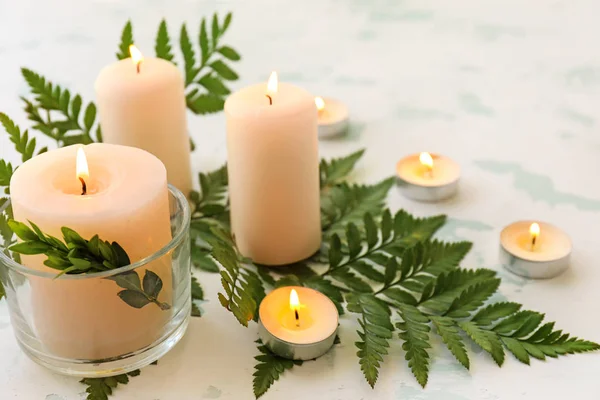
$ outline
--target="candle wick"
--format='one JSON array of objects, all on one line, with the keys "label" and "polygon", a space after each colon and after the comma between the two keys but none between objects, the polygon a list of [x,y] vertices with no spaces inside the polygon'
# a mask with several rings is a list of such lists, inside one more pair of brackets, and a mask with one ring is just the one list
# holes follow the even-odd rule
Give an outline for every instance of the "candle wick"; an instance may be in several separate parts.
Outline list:
[{"label": "candle wick", "polygon": [[140,73],[140,69],[141,61],[140,61],[136,63],[136,70],[138,74]]},{"label": "candle wick", "polygon": [[266,96],[269,100],[269,104],[271,105],[273,104],[272,99],[272,97],[268,94],[266,94]]},{"label": "candle wick", "polygon": [[79,179],[82,185],[82,191],[81,195],[86,195],[87,191],[87,188],[86,183],[82,177],[79,177]]},{"label": "candle wick", "polygon": [[537,237],[538,236],[534,235],[532,236],[531,247],[531,251],[534,251],[535,246]]},{"label": "candle wick", "polygon": [[297,309],[295,309],[294,312],[295,313],[296,325],[298,327],[300,326],[299,319],[299,313]]}]

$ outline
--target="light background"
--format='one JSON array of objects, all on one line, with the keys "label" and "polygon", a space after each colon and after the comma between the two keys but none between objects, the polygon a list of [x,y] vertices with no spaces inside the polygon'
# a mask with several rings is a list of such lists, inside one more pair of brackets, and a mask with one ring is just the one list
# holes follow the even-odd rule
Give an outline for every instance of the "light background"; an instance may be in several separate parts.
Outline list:
[{"label": "light background", "polygon": [[[600,90],[599,3],[593,0],[516,0],[392,1],[375,0],[241,1],[237,2],[138,0],[54,1],[0,0],[0,109],[27,127],[18,96],[28,92],[18,69],[24,65],[93,100],[93,82],[101,67],[113,61],[122,27],[129,17],[133,22],[136,41],[142,51],[152,54],[156,29],[161,18],[166,17],[173,37],[184,19],[195,38],[201,17],[232,10],[235,16],[225,40],[244,56],[236,69],[241,77],[235,88],[266,79],[271,69],[279,70],[281,79],[301,85],[314,93],[340,98],[351,108],[352,128],[348,138],[321,143],[321,156],[340,156],[362,147],[368,148],[355,179],[371,183],[394,173],[395,162],[405,154],[425,150],[442,153],[458,161],[463,168],[460,195],[441,204],[419,204],[402,198],[393,188],[388,201],[393,210],[402,207],[419,215],[446,213],[451,219],[438,236],[443,239],[474,241],[474,247],[462,266],[496,268],[503,279],[500,295],[544,313],[566,331],[600,343],[600,245],[597,230],[600,225],[600,138],[598,134]],[[322,358],[286,374],[263,399],[400,399],[433,400],[600,399],[600,354],[581,355],[524,366],[508,356],[505,366],[499,370],[488,356],[472,346],[472,372],[464,371],[440,342],[435,345],[429,386],[423,391],[409,372],[400,345],[393,345],[374,392],[363,379],[355,354],[356,326],[347,315],[342,322],[340,346]],[[205,317],[193,320],[185,339],[156,366],[148,367],[128,385],[117,388],[116,400],[251,399],[256,327],[244,329],[215,301],[220,285],[216,275],[199,274],[209,302],[204,304]],[[514,220],[528,218],[552,222],[571,234],[574,244],[572,270],[550,281],[527,281],[504,272],[498,263],[499,229]],[[78,380],[49,373],[26,358],[14,341],[5,301],[0,303],[0,399],[76,400],[85,398]],[[198,148],[192,157],[195,171],[214,169],[225,161],[224,116],[220,114],[206,117],[189,116],[190,129]],[[6,135],[0,136],[0,157],[19,161]]]}]

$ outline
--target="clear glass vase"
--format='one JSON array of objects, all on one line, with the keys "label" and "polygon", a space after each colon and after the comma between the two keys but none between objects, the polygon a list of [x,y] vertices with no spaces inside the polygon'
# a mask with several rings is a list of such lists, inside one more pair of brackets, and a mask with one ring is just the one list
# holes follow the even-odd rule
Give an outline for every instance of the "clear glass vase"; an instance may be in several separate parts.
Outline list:
[{"label": "clear glass vase", "polygon": [[[125,373],[148,365],[167,353],[183,337],[189,321],[191,306],[191,269],[189,232],[190,212],[187,200],[181,192],[169,185],[169,196],[172,240],[157,252],[135,263],[113,270],[91,274],[65,275],[56,278],[57,273],[34,270],[15,261],[7,249],[8,243],[2,246],[0,253],[0,279],[5,289],[14,333],[21,348],[33,361],[56,372],[77,377],[103,377]],[[125,299],[119,293],[127,289],[145,288],[146,274],[155,280],[159,277],[163,285],[155,301],[148,301],[133,295],[134,299]],[[7,218],[11,216],[10,200],[0,206],[0,212]]]}]

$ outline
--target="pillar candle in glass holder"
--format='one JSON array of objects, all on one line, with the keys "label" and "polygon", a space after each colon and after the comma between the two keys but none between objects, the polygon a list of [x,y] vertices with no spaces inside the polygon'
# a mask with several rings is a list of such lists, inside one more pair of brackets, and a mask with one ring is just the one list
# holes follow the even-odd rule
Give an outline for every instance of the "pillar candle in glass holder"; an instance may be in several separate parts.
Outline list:
[{"label": "pillar candle in glass holder", "polygon": [[[87,161],[75,155],[83,149],[77,146],[65,147],[36,156],[19,167],[12,176],[10,187],[14,219],[24,223],[31,221],[47,234],[62,238],[61,227],[71,228],[88,240],[97,233],[101,239],[118,242],[129,255],[131,262],[136,262],[163,248],[171,239],[170,220],[166,173],[164,165],[155,156],[137,148],[106,144],[91,144],[83,148]],[[94,360],[105,359],[136,351],[157,340],[165,323],[170,317],[170,312],[151,304],[139,309],[127,305],[117,294],[122,289],[112,280],[98,278],[85,280],[69,279],[51,280],[31,275],[30,279],[33,322],[38,336],[46,348],[58,357]],[[172,275],[170,262],[164,259],[150,263],[147,267],[161,278],[164,285],[158,300],[172,305]],[[55,274],[61,272],[43,265],[47,257],[43,255],[22,255],[22,264],[30,268]]]},{"label": "pillar candle in glass holder", "polygon": [[286,83],[278,83],[274,72],[268,82],[244,88],[230,96],[225,103],[227,131],[228,166],[232,229],[240,252],[257,263],[269,265],[280,265],[292,263],[308,257],[318,250],[321,244],[317,120],[317,113],[313,96],[303,89]]},{"label": "pillar candle in glass holder", "polygon": [[190,144],[187,130],[184,82],[179,69],[169,61],[156,58],[143,58],[137,49],[132,46],[130,50],[133,58],[118,61],[104,68],[100,73],[95,83],[96,95],[104,142],[141,148],[157,156],[166,166],[169,183],[175,186],[187,196],[191,190]]}]

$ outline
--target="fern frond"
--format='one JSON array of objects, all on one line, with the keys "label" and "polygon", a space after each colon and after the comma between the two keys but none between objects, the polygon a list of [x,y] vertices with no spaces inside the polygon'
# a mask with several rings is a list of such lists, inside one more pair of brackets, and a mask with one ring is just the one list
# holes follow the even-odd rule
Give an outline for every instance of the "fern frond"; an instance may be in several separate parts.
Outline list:
[{"label": "fern frond", "polygon": [[392,333],[394,329],[390,319],[390,312],[386,305],[371,294],[363,294],[359,295],[351,295],[347,296],[348,305],[347,306],[348,311],[360,314],[358,321],[361,329],[357,331],[360,338],[355,344],[359,350],[357,353],[363,374],[368,382],[373,388],[378,378],[379,369],[383,360],[383,356],[388,354],[389,342],[393,335]]}]

